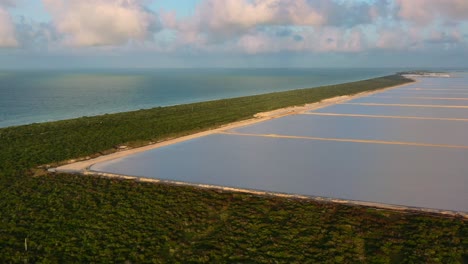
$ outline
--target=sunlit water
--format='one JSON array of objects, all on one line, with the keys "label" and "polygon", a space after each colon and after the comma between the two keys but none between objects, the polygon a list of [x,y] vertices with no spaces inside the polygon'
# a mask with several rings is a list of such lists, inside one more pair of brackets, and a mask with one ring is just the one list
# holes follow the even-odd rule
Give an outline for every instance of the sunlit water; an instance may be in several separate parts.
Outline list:
[{"label": "sunlit water", "polygon": [[384,75],[393,74],[398,69],[223,69],[213,70],[205,69],[203,70],[116,70],[60,71],[6,71],[0,72],[0,127],[32,123],[119,112],[218,99],[242,96],[346,82],[371,78]]}]

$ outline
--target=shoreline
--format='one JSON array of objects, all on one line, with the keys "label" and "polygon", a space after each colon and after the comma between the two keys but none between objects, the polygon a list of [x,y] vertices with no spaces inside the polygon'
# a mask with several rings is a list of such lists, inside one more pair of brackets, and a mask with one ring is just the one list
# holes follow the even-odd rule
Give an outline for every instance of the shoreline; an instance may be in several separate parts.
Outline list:
[{"label": "shoreline", "polygon": [[420,207],[415,207],[383,203],[362,201],[358,200],[349,200],[345,199],[308,195],[266,191],[254,189],[240,188],[225,186],[177,181],[170,180],[166,180],[136,176],[99,172],[88,169],[80,174],[90,176],[96,176],[113,179],[132,180],[143,183],[164,184],[179,186],[184,186],[208,190],[213,190],[225,192],[234,192],[259,196],[276,197],[281,198],[302,200],[307,201],[311,201],[319,203],[329,203],[353,206],[359,206],[376,209],[396,211],[403,213],[408,213],[433,214],[443,217],[459,217],[468,220],[468,212]]},{"label": "shoreline", "polygon": [[[309,86],[297,85],[290,88],[284,89],[262,91],[249,94],[242,94],[232,95],[225,97],[220,97],[206,98],[193,100],[189,99],[166,104],[167,103],[162,103],[154,105],[141,105],[125,109],[104,110],[90,113],[84,113],[77,115],[71,113],[64,116],[36,119],[19,122],[15,122],[11,123],[11,120],[15,120],[15,118],[8,120],[8,123],[4,124],[3,125],[0,119],[0,129],[50,123],[51,122],[58,122],[87,117],[94,117],[108,115],[125,113],[143,110],[148,110],[160,107],[170,107],[189,104],[193,104],[228,99],[232,99],[242,97],[254,96],[271,93],[283,92],[320,87],[324,86],[337,85],[368,80],[371,79],[379,78],[398,73],[395,67],[395,71],[391,71],[370,76],[363,76],[360,78],[343,80],[336,82],[312,84]],[[75,72],[77,70],[78,73],[82,70],[78,69],[64,69],[54,69],[53,71]],[[18,72],[36,70],[28,69],[24,70],[12,69],[4,69],[4,71]],[[121,69],[98,69],[98,71],[110,72],[123,70]],[[127,70],[139,72],[148,70],[153,71],[154,69],[140,69],[128,69]],[[250,68],[226,68],[221,70],[244,70]],[[155,69],[157,70],[194,70],[189,68],[176,69]],[[252,68],[257,70],[268,69],[284,69],[282,68]],[[202,70],[219,70],[218,68],[205,68]],[[93,73],[96,69],[89,72],[89,73]],[[38,70],[41,71],[51,71],[49,70]],[[0,76],[2,72],[2,69],[0,69]],[[287,70],[292,68],[283,68]],[[312,69],[306,67],[305,69]],[[7,120],[2,120],[6,122]]]},{"label": "shoreline", "polygon": [[361,206],[378,209],[397,211],[405,213],[415,213],[436,214],[441,216],[460,217],[464,219],[468,219],[468,212],[418,207],[372,202],[306,195],[273,192],[243,188],[239,188],[223,186],[166,180],[127,175],[107,173],[92,170],[91,167],[98,163],[120,158],[146,151],[163,147],[225,131],[230,129],[237,128],[291,115],[298,114],[302,114],[307,111],[314,110],[333,105],[339,103],[397,88],[409,84],[402,84],[373,91],[360,93],[352,95],[339,96],[326,99],[319,102],[298,106],[288,107],[266,112],[262,112],[255,114],[253,118],[224,125],[216,128],[193,134],[156,143],[141,147],[119,151],[111,154],[100,156],[96,158],[82,161],[74,162],[55,168],[49,169],[49,172],[58,173],[68,173],[130,180],[141,182],[167,184],[179,186],[187,186],[204,189],[231,192],[237,192],[262,196],[280,197],[290,199],[310,200],[315,202],[340,204],[354,206]]},{"label": "shoreline", "polygon": [[[232,129],[250,125],[266,121],[283,117],[290,115],[301,114],[309,111],[314,110],[366,96],[407,85],[408,83],[371,91],[363,92],[352,95],[347,95],[328,98],[321,101],[300,106],[292,106],[278,109],[266,112],[262,112],[255,114],[253,118],[231,123],[215,128],[193,134],[166,140],[141,147],[126,149],[109,154],[100,156],[95,158],[76,161],[77,160],[69,160],[67,164],[48,169],[49,172],[83,174],[89,171],[90,167],[98,163],[124,157],[142,152],[167,146],[202,137]],[[419,81],[411,79],[416,83]]]},{"label": "shoreline", "polygon": [[[12,100],[0,97],[8,108],[4,119],[25,124],[0,126],[1,245],[0,258],[7,262],[170,262],[305,262],[322,263],[355,262],[407,262],[448,263],[468,261],[468,202],[468,145],[468,93],[468,69],[463,73],[453,73],[454,78],[406,77],[398,69],[374,67],[361,69],[356,61],[351,68],[259,69],[224,70],[179,72],[171,69],[151,69],[147,72],[125,69],[89,74],[72,69],[70,73],[38,72],[0,78]],[[388,74],[355,81],[339,81],[389,70]],[[336,84],[313,84],[322,80]],[[455,107],[435,108],[434,105]],[[18,94],[18,90],[31,91]]]}]

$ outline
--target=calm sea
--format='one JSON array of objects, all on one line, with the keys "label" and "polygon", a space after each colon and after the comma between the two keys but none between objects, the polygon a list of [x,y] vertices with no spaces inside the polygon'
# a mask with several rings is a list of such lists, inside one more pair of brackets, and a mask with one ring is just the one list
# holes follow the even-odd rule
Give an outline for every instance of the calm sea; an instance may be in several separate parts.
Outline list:
[{"label": "calm sea", "polygon": [[81,70],[41,71],[0,71],[0,127],[3,127],[97,115],[164,106],[258,94],[354,81],[392,74],[399,69],[171,69],[159,70]]}]

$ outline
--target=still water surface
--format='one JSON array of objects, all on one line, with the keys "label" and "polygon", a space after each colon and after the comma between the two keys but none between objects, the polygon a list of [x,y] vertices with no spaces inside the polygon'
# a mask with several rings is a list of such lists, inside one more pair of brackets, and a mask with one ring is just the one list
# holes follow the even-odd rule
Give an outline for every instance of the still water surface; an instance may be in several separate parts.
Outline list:
[{"label": "still water surface", "polygon": [[[103,172],[179,181],[297,194],[438,209],[468,212],[468,125],[468,108],[444,108],[405,106],[405,103],[415,103],[398,97],[398,93],[419,95],[426,91],[410,90],[416,87],[427,89],[446,89],[446,93],[456,97],[450,89],[468,89],[468,74],[452,78],[423,78],[418,82],[350,102],[402,104],[393,106],[340,104],[313,111],[308,114],[289,116],[231,130],[227,132],[245,134],[216,134],[94,165],[90,169]],[[337,142],[334,138],[362,140],[396,141],[414,143],[452,145],[459,148],[355,142]],[[435,120],[375,117],[376,115],[445,118],[452,120]],[[374,117],[310,115],[314,113],[366,114]],[[302,138],[276,138],[271,134],[285,136],[303,136],[329,139],[328,141]],[[386,96],[390,94],[396,96],[383,100],[377,96]]]},{"label": "still water surface", "polygon": [[416,117],[439,118],[451,118],[468,119],[468,109],[442,108],[434,108],[394,106],[374,105],[357,105],[340,104],[320,109],[313,112],[320,113],[352,114],[371,115],[400,116],[409,117]]},{"label": "still water surface", "polygon": [[[456,106],[466,106],[468,109],[468,97],[461,97],[453,95],[450,95],[450,97],[445,97],[433,96],[425,97],[418,95],[414,96],[388,97],[383,97],[383,94],[382,97],[375,96],[373,97],[365,97],[350,101],[350,102],[355,103],[367,103],[390,104],[404,104],[427,105],[433,105]],[[443,99],[445,98],[451,98],[449,99]]]},{"label": "still water surface", "polygon": [[392,74],[398,69],[171,69],[156,69],[154,70],[91,70],[35,71],[0,71],[0,127],[57,120],[142,109],[156,107],[251,95],[354,81]]},{"label": "still water surface", "polygon": [[399,119],[372,118],[362,117],[323,116],[306,115],[293,115],[241,128],[230,130],[234,132],[252,134],[272,134],[296,136],[330,138],[357,139],[421,143],[430,144],[441,144],[462,146],[466,146],[468,151],[468,122],[437,120]]},{"label": "still water surface", "polygon": [[406,146],[314,141],[310,140],[265,138],[225,135],[209,136],[92,166],[92,170],[128,175],[214,185],[318,196],[441,209],[468,211],[468,195],[466,191],[468,167],[468,150],[428,148]]}]

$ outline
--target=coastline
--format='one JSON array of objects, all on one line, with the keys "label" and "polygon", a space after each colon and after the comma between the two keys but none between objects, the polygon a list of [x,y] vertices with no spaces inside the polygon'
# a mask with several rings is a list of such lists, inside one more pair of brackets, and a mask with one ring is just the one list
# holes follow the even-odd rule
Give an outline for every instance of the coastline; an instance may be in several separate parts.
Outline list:
[{"label": "coastline", "polygon": [[[27,80],[24,84],[28,91],[27,96],[9,98],[16,88],[0,81],[0,85],[4,84],[7,93],[0,100],[0,105],[5,104],[7,110],[0,119],[0,129],[4,128],[63,121],[73,119],[123,113],[160,107],[168,107],[217,100],[230,99],[271,93],[292,91],[298,89],[342,84],[383,77],[394,74],[402,69],[362,69],[353,71],[342,69],[294,69],[290,68],[280,69],[253,69],[245,68],[223,69],[214,68],[210,69],[127,69],[123,70],[115,69],[87,70],[79,69],[38,71],[47,75],[46,80],[52,85],[41,87],[42,83],[35,79],[36,74],[34,70],[28,72],[12,70],[12,78]],[[85,82],[87,87],[99,86],[101,78],[103,83],[107,83],[122,92],[109,94],[104,93],[105,89],[92,88],[93,92],[75,95],[64,90],[74,91],[74,85],[81,80],[80,77],[91,76]],[[40,90],[33,87],[46,89],[50,92],[61,94],[60,101],[56,102],[44,93],[34,93]],[[127,101],[129,94],[125,90],[129,85],[138,93],[132,94],[132,101]],[[29,107],[23,108],[11,103],[18,99]],[[219,83],[219,78],[223,76],[227,78],[224,83]],[[286,81],[281,78],[282,75],[290,79]],[[252,76],[255,78],[251,81],[246,77]],[[114,79],[122,82],[112,83]],[[317,79],[313,76],[321,76],[325,76]],[[63,86],[65,88],[72,86],[68,89],[59,89]],[[61,83],[61,78],[67,78]],[[179,87],[173,90],[169,87]],[[98,99],[104,96],[108,99]],[[218,89],[219,86],[228,88]],[[274,82],[267,78],[274,78]],[[35,104],[40,101],[44,103]]]},{"label": "coastline", "polygon": [[221,126],[216,128],[182,137],[171,139],[142,147],[125,150],[91,159],[71,163],[48,170],[49,172],[79,174],[86,175],[140,181],[138,182],[158,183],[182,186],[188,186],[196,188],[216,190],[220,191],[245,193],[254,195],[280,197],[290,199],[308,200],[323,203],[332,203],[343,204],[353,206],[362,206],[371,208],[397,211],[407,213],[419,213],[434,214],[443,216],[458,217],[468,219],[468,213],[459,211],[414,207],[374,202],[359,201],[306,195],[282,193],[214,185],[165,180],[126,175],[98,172],[91,169],[92,165],[102,162],[124,157],[138,153],[171,145],[197,138],[219,133],[230,129],[237,128],[270,120],[290,115],[299,114],[355,99],[361,97],[379,93],[388,90],[397,88],[409,84],[403,84],[373,91],[329,98],[322,101],[301,106],[293,106],[255,114],[253,118]]},{"label": "coastline", "polygon": [[[100,156],[96,158],[77,161],[75,160],[69,160],[68,164],[49,169],[48,172],[83,174],[89,171],[90,167],[97,163],[125,157],[131,155],[142,152],[167,146],[202,137],[232,129],[250,125],[290,115],[299,114],[309,111],[314,110],[355,99],[361,97],[370,95],[397,88],[409,84],[402,84],[372,91],[363,92],[352,95],[339,96],[325,99],[319,102],[307,104],[300,106],[294,106],[282,108],[266,112],[262,112],[255,114],[253,118],[228,124],[215,128],[189,135],[166,140],[141,147],[126,149],[109,154]],[[414,83],[418,82],[417,80],[413,79]]]}]

